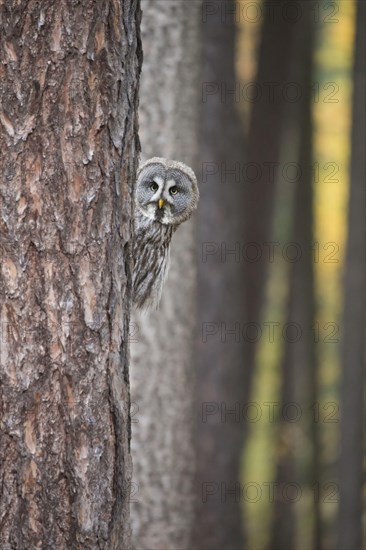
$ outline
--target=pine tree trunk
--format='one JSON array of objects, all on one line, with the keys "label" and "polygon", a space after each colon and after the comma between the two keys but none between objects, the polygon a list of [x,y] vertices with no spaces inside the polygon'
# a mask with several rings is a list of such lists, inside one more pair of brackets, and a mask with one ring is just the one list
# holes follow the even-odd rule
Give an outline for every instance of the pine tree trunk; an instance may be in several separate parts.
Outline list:
[{"label": "pine tree trunk", "polygon": [[66,0],[39,2],[22,0],[16,3],[0,3],[0,214],[1,276],[0,433],[0,548],[130,549],[129,494],[131,480],[128,353],[130,283],[131,195],[139,150],[136,113],[140,62],[139,27],[140,13],[138,0],[87,0],[81,4]]},{"label": "pine tree trunk", "polygon": [[[134,548],[149,550],[167,548],[176,550],[188,547],[193,518],[193,421],[193,340],[195,332],[195,246],[196,238],[194,221],[190,220],[181,226],[173,236],[170,271],[165,285],[159,310],[134,315],[134,327],[131,337],[131,397],[133,402],[132,447],[134,478],[134,496],[131,508]],[[182,161],[196,169],[198,110],[199,30],[200,2],[187,2],[183,0],[144,0],[143,5],[142,33],[144,58],[141,86],[140,119],[142,152],[144,160],[155,155]]]},{"label": "pine tree trunk", "polygon": [[357,22],[355,52],[352,136],[351,181],[350,187],[348,237],[345,272],[342,350],[341,421],[340,493],[339,533],[338,542],[338,549],[355,550],[364,547],[362,518],[363,514],[363,493],[364,475],[363,471],[364,451],[364,429],[365,345],[365,282],[366,276],[365,253],[365,198],[365,187],[366,173],[365,154],[366,140],[365,129],[366,121],[365,100],[366,88],[365,65],[365,46],[366,6],[364,0],[357,0]]}]

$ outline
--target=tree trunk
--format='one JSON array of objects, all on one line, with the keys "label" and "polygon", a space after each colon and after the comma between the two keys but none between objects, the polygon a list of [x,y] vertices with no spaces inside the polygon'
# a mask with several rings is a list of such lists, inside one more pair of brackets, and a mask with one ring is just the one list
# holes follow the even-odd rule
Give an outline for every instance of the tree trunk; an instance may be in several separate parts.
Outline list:
[{"label": "tree trunk", "polygon": [[[234,14],[235,2],[228,0],[223,3],[207,4],[207,16],[203,26],[203,91],[204,95],[201,149],[203,179],[198,219],[200,251],[198,269],[198,298],[200,327],[197,350],[196,421],[197,472],[195,488],[197,506],[194,535],[193,548],[203,550],[238,549],[243,547],[241,503],[236,488],[240,480],[240,462],[245,422],[239,411],[243,410],[245,390],[244,346],[240,331],[245,325],[244,288],[243,282],[245,266],[241,254],[244,232],[244,184],[241,174],[245,150],[243,131],[237,109],[236,96],[227,92],[234,90],[236,81],[234,68],[236,31]],[[224,25],[221,16],[224,9],[226,14]],[[236,328],[236,334],[228,333]]]},{"label": "tree trunk", "polygon": [[[192,445],[193,381],[193,341],[195,329],[195,294],[196,288],[195,267],[195,223],[191,220],[180,227],[173,237],[170,270],[163,292],[159,310],[134,315],[134,328],[131,338],[131,392],[134,409],[132,446],[134,477],[134,497],[131,509],[134,546],[139,549],[188,549],[193,516],[193,500],[192,491],[194,462]],[[197,148],[199,32],[200,3],[181,0],[146,0],[143,4],[143,38],[144,60],[141,88],[140,119],[142,149],[144,160],[155,155],[182,161],[195,168]]]},{"label": "tree trunk", "polygon": [[[264,9],[265,13],[259,50],[256,88],[261,95],[252,104],[248,139],[247,160],[254,168],[250,173],[252,180],[248,179],[245,183],[245,244],[263,251],[265,244],[271,241],[272,224],[276,191],[276,184],[283,132],[283,123],[288,106],[283,90],[289,80],[289,67],[296,30],[296,26],[288,17],[276,16],[273,21],[272,9]],[[265,286],[268,269],[268,258],[264,251],[258,261],[247,261],[245,282],[246,290],[246,312],[249,323],[261,323]],[[254,367],[256,342],[247,342],[245,383],[248,393],[250,390],[250,384]],[[285,0],[280,0],[276,5],[276,13],[280,14],[285,12],[289,3]]]},{"label": "tree trunk", "polygon": [[129,494],[131,476],[128,353],[129,312],[131,291],[129,254],[131,234],[132,190],[139,150],[136,113],[140,58],[139,27],[140,13],[138,0],[69,2],[38,2],[21,0],[10,7],[0,2],[0,151],[1,264],[0,459],[0,543],[1,549],[22,548],[107,548],[130,549]]},{"label": "tree trunk", "polygon": [[[291,80],[301,86],[302,100],[289,107],[287,123],[294,142],[299,144],[299,148],[294,147],[291,153],[295,152],[301,174],[295,189],[293,205],[293,230],[288,240],[296,244],[299,251],[299,259],[290,266],[290,289],[289,293],[287,326],[298,325],[292,330],[288,329],[284,347],[284,356],[282,364],[282,410],[287,411],[281,423],[278,456],[277,473],[274,508],[274,525],[272,543],[272,549],[291,549],[298,546],[296,539],[297,529],[294,502],[290,500],[293,495],[296,503],[296,490],[287,499],[283,497],[285,487],[294,484],[301,488],[305,486],[311,491],[319,479],[319,457],[318,430],[311,411],[317,397],[317,363],[313,331],[315,318],[313,246],[313,195],[312,148],[313,130],[311,104],[312,64],[314,41],[314,28],[311,15],[311,4],[302,3],[302,18],[298,25],[294,45],[290,71]],[[320,548],[320,522],[319,499],[315,499],[312,516],[309,523],[309,538],[312,542],[311,548]],[[300,436],[305,448],[310,448],[309,458],[299,455],[298,444]],[[290,422],[301,411],[301,422]]]},{"label": "tree trunk", "polygon": [[357,5],[357,22],[355,52],[352,137],[351,179],[349,204],[348,225],[349,230],[345,269],[342,354],[341,417],[340,495],[338,549],[355,550],[364,547],[362,522],[363,508],[363,499],[364,421],[365,355],[365,281],[366,277],[365,256],[365,184],[366,176],[365,153],[366,142],[365,127],[366,123],[365,102],[366,89],[365,66],[365,47],[366,6],[364,0],[358,0]]}]

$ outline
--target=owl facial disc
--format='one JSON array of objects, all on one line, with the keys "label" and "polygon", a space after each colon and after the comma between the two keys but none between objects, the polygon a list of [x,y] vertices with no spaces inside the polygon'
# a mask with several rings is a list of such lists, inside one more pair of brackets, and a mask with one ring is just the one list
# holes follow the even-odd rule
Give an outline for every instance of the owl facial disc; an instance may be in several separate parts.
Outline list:
[{"label": "owl facial disc", "polygon": [[157,157],[149,160],[139,169],[136,193],[136,205],[146,217],[161,224],[172,225],[178,225],[190,217],[193,210],[196,208],[199,196],[197,182],[193,171],[187,166],[182,163],[175,161],[171,161]]}]

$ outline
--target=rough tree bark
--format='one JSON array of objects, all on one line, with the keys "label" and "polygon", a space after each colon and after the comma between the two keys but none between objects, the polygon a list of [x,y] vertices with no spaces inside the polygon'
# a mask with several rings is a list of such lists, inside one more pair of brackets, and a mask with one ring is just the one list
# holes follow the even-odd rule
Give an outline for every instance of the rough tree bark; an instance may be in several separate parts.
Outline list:
[{"label": "rough tree bark", "polygon": [[14,548],[130,548],[129,499],[131,468],[129,445],[129,381],[127,347],[129,327],[130,288],[129,250],[131,234],[132,190],[139,148],[136,111],[140,60],[139,28],[140,12],[138,0],[87,0],[81,4],[66,0],[42,2],[23,0],[16,2],[0,2],[0,240],[1,247],[0,476],[0,545],[3,550]]},{"label": "rough tree bark", "polygon": [[[195,489],[197,506],[195,521],[193,548],[203,550],[238,549],[243,547],[242,514],[238,489],[244,426],[238,410],[239,405],[243,406],[245,391],[244,345],[239,333],[245,324],[244,289],[244,266],[238,246],[244,240],[244,183],[241,177],[245,151],[243,131],[237,109],[237,97],[231,93],[221,94],[221,89],[228,91],[235,90],[235,2],[227,0],[222,2],[207,3],[206,15],[203,25],[203,87],[204,99],[202,117],[201,150],[203,178],[198,217],[199,238],[198,277],[198,316],[201,330],[198,336],[196,402],[196,427],[197,471]],[[237,329],[235,334],[227,334],[223,343],[219,330],[223,324],[228,331]],[[213,335],[202,337],[206,330],[213,331]]]},{"label": "rough tree bark", "polygon": [[365,289],[366,269],[365,250],[366,246],[365,237],[366,232],[365,221],[365,187],[366,173],[365,154],[366,138],[365,129],[366,121],[365,100],[366,88],[365,65],[366,3],[362,0],[357,1],[357,21],[355,51],[352,136],[351,179],[349,205],[349,228],[345,269],[342,344],[341,427],[340,486],[340,499],[338,545],[339,550],[347,549],[354,550],[364,547],[362,518],[363,514],[363,493],[364,429],[365,425],[364,406],[365,366]]},{"label": "rough tree bark", "polygon": [[[131,397],[134,409],[132,447],[134,477],[134,494],[131,507],[134,546],[139,549],[188,549],[193,513],[192,480],[194,463],[192,446],[193,382],[193,346],[195,314],[195,226],[192,220],[181,226],[173,238],[170,271],[165,285],[159,310],[134,316],[134,328],[131,334]],[[161,156],[183,161],[196,168],[197,141],[199,45],[199,26],[200,2],[186,2],[182,0],[145,0],[142,5],[143,9],[142,29],[144,60],[141,87],[140,132],[143,158]]]}]

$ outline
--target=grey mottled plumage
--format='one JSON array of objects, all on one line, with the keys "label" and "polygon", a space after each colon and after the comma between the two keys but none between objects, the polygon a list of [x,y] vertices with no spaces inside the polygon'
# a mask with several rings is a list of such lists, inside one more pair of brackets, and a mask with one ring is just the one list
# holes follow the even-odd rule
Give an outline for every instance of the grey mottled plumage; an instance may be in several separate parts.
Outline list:
[{"label": "grey mottled plumage", "polygon": [[180,224],[188,219],[197,206],[199,197],[199,193],[196,178],[192,169],[180,162],[155,157],[145,162],[138,171],[135,195],[135,212],[133,258],[134,263],[133,280],[133,299],[135,306],[140,308],[157,307],[160,300],[163,284],[168,271],[169,261],[170,245],[173,234]]}]

